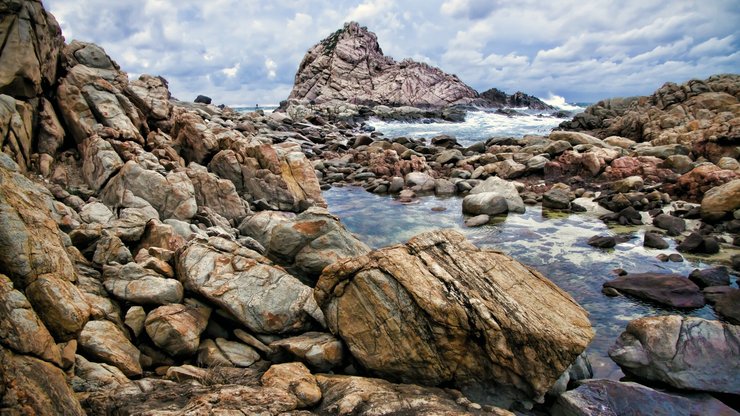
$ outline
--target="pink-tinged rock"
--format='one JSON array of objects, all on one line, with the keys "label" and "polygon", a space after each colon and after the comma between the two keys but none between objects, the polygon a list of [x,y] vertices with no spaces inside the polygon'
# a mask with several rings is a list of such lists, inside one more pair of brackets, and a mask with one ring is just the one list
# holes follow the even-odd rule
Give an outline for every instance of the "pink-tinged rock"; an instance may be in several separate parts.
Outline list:
[{"label": "pink-tinged rock", "polygon": [[699,287],[684,276],[672,274],[644,273],[634,273],[625,275],[604,283],[604,288],[613,288],[622,293],[677,308],[700,308],[706,303]]}]

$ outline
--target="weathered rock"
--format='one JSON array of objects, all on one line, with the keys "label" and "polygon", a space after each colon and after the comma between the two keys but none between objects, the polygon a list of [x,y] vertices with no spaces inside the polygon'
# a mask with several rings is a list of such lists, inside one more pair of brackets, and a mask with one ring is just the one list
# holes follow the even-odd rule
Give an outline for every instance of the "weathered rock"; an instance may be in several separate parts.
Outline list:
[{"label": "weathered rock", "polygon": [[588,343],[593,333],[585,313],[572,298],[538,273],[497,252],[477,249],[454,230],[420,234],[405,244],[374,251],[367,255],[338,262],[326,268],[316,288],[316,297],[326,316],[330,329],[344,341],[352,354],[365,368],[389,378],[429,384],[452,383],[470,391],[496,391],[496,401],[540,399]]},{"label": "weathered rock", "polygon": [[435,181],[433,177],[426,173],[420,172],[411,172],[405,175],[404,179],[406,186],[417,192],[427,192],[435,190]]},{"label": "weathered rock", "polygon": [[524,204],[514,184],[512,183],[497,177],[491,177],[475,186],[470,192],[471,195],[488,192],[492,192],[498,194],[506,199],[509,212],[522,213],[525,211]]},{"label": "weathered rock", "polygon": [[494,408],[485,412],[481,410],[481,406],[465,398],[459,391],[420,386],[411,384],[394,384],[381,379],[339,375],[332,375],[320,374],[315,377],[321,389],[323,397],[317,412],[324,414],[349,415],[400,415],[404,414],[475,415],[489,414],[503,416],[513,416],[511,412],[498,408]]},{"label": "weathered rock", "polygon": [[612,191],[620,193],[627,193],[633,191],[638,191],[642,189],[644,185],[643,178],[639,176],[631,176],[617,181],[612,184]]},{"label": "weathered rock", "polygon": [[19,165],[21,172],[26,172],[30,165],[30,157],[32,152],[34,131],[35,130],[33,108],[29,104],[6,95],[0,95],[0,149],[14,160]]},{"label": "weathered rock", "polygon": [[0,94],[8,94],[16,97],[31,98],[41,94],[44,88],[55,84],[60,51],[64,44],[64,39],[61,34],[61,29],[53,16],[46,11],[40,1],[32,1],[24,2],[14,1],[3,5],[2,10],[3,17],[0,21],[0,31],[3,35],[2,49],[0,49]]},{"label": "weathered rock", "polygon": [[143,307],[139,306],[131,306],[126,313],[124,322],[126,326],[130,329],[134,336],[138,338],[143,330],[145,326],[146,312]]},{"label": "weathered rock", "polygon": [[276,341],[270,344],[271,349],[279,348],[287,352],[298,360],[304,363],[316,371],[327,372],[343,363],[344,355],[344,349],[341,341],[329,333],[308,332],[301,335]]},{"label": "weathered rock", "polygon": [[297,216],[289,222],[278,222],[272,230],[267,249],[268,256],[284,263],[291,264],[303,275],[312,280],[316,280],[325,267],[341,259],[365,254],[370,251],[369,247],[360,241],[353,235],[340,223],[338,218],[331,214],[324,208],[312,207]]},{"label": "weathered rock", "polygon": [[70,282],[60,279],[55,275],[50,274],[39,277],[26,287],[25,294],[46,326],[57,341],[66,341],[75,337],[87,322],[90,316],[90,308],[81,292]]},{"label": "weathered rock", "polygon": [[702,218],[706,221],[713,222],[721,220],[726,217],[731,217],[733,212],[740,207],[740,179],[735,179],[723,185],[711,189],[705,193],[701,203],[701,212]]},{"label": "weathered rock", "polygon": [[53,365],[39,359],[22,355],[18,355],[0,346],[0,391],[2,395],[0,401],[0,413],[14,415],[41,415],[45,416],[62,415],[81,416],[85,414],[73,392],[68,385],[63,371]]},{"label": "weathered rock", "polygon": [[269,261],[254,251],[241,247],[237,243],[218,237],[212,237],[207,240],[198,238],[191,241],[177,254],[177,274],[186,289],[197,293],[230,313],[241,323],[255,333],[283,333],[309,329],[315,320],[322,324],[325,320],[313,297],[311,288],[306,286],[283,270],[270,265]]},{"label": "weathered rock", "polygon": [[108,321],[90,321],[84,327],[78,338],[78,343],[84,354],[91,358],[114,366],[121,370],[126,376],[131,377],[139,376],[143,373],[139,362],[140,352],[137,348],[133,346],[123,333],[120,328],[113,323]]},{"label": "weathered rock", "polygon": [[93,135],[82,142],[79,146],[81,151],[83,163],[82,170],[83,177],[88,185],[94,191],[99,191],[107,182],[123,165],[123,161],[113,148],[111,144],[101,138],[97,135]]},{"label": "weathered rock", "polygon": [[616,237],[612,236],[602,236],[598,235],[592,237],[588,239],[587,244],[588,244],[594,247],[601,248],[611,248],[615,247],[618,241]]},{"label": "weathered rock", "polygon": [[704,236],[697,232],[693,232],[678,244],[676,248],[679,252],[700,253],[713,254],[719,252],[720,249],[717,240],[711,236]]},{"label": "weathered rock", "polygon": [[543,194],[542,203],[543,207],[546,208],[561,210],[566,210],[570,209],[571,205],[571,198],[569,194],[566,190],[558,188],[553,188]]},{"label": "weathered rock", "polygon": [[484,225],[490,222],[490,216],[485,214],[481,214],[473,217],[467,218],[464,223],[466,227],[476,227]]},{"label": "weathered rock", "polygon": [[133,261],[131,253],[121,240],[121,239],[104,230],[102,237],[97,241],[95,251],[93,255],[93,263],[101,266],[111,263],[126,264]]},{"label": "weathered rock", "polygon": [[200,335],[206,328],[211,311],[208,307],[198,305],[194,306],[178,304],[159,306],[148,314],[145,323],[145,330],[156,346],[173,356],[188,356],[194,354],[198,347],[200,340]]},{"label": "weathered rock", "polygon": [[715,303],[715,309],[718,314],[729,322],[736,325],[740,325],[740,290],[732,290],[719,297],[718,298]]},{"label": "weathered rock", "polygon": [[117,367],[103,363],[97,363],[89,361],[81,355],[75,355],[75,365],[74,369],[75,377],[72,381],[72,385],[76,391],[84,391],[86,392],[111,390],[120,386],[125,385],[131,382]]},{"label": "weathered rock", "polygon": [[232,182],[227,180],[221,179],[211,173],[204,167],[191,163],[188,168],[187,173],[194,187],[196,200],[199,207],[205,206],[210,208],[227,219],[239,221],[247,215],[247,210],[244,202],[238,195]]},{"label": "weathered rock", "polygon": [[610,357],[625,371],[648,380],[660,381],[680,389],[697,390],[736,394],[740,391],[740,363],[737,358],[740,351],[740,327],[715,321],[672,315],[671,316],[645,317],[630,322],[609,352]]},{"label": "weathered rock", "polygon": [[15,289],[9,278],[0,273],[0,344],[22,354],[30,354],[61,367],[61,358],[60,351],[51,335],[22,292]]},{"label": "weathered rock", "polygon": [[172,105],[169,100],[170,96],[167,83],[163,78],[143,74],[136,80],[129,83],[129,87],[125,91],[130,100],[140,109],[149,120],[154,122],[166,120],[170,118],[172,111]]},{"label": "weathered rock", "polygon": [[238,227],[241,234],[253,238],[264,247],[269,248],[271,241],[272,231],[278,224],[286,222],[294,222],[296,215],[290,212],[270,211],[262,211],[254,214],[244,220]]},{"label": "weathered rock", "polygon": [[705,303],[700,288],[688,279],[680,275],[651,273],[634,273],[625,275],[604,283],[604,288],[613,288],[622,293],[677,308],[701,308]]},{"label": "weathered rock", "polygon": [[658,228],[665,229],[668,233],[668,235],[674,236],[678,236],[686,230],[686,223],[684,219],[680,218],[667,214],[658,214],[653,220],[653,225]]},{"label": "weathered rock", "polygon": [[198,348],[198,360],[199,364],[211,367],[225,366],[232,367],[248,367],[260,360],[260,355],[250,346],[239,342],[231,341],[222,338],[218,338],[214,341],[209,339],[203,341]]},{"label": "weathered rock", "polygon": [[119,299],[139,305],[162,305],[181,302],[184,292],[182,284],[178,280],[166,278],[159,274],[136,263],[129,263],[123,266],[113,265],[104,267],[103,282],[105,289],[112,295]]},{"label": "weathered rock", "polygon": [[459,80],[456,76],[447,74],[436,68],[409,60],[397,64],[392,58],[384,56],[378,44],[376,35],[355,22],[351,22],[314,46],[306,54],[297,71],[294,87],[288,99],[303,99],[321,104],[334,100],[373,105],[380,104],[394,106],[445,106],[456,103],[466,103],[477,97],[477,93]]},{"label": "weathered rock", "polygon": [[730,285],[730,278],[728,269],[724,266],[719,266],[701,270],[697,268],[690,273],[689,278],[691,280],[701,288],[704,288],[710,286],[715,286]]},{"label": "weathered rock", "polygon": [[286,363],[271,366],[269,370],[261,377],[261,382],[263,386],[274,388],[291,393],[298,399],[299,407],[303,408],[312,407],[320,402],[322,398],[322,393],[317,383],[316,379],[302,363]]},{"label": "weathered rock", "polygon": [[621,382],[603,379],[586,380],[575,389],[560,396],[551,411],[554,416],[630,415],[673,416],[714,415],[732,416],[738,413],[710,395],[679,395],[662,392],[631,382]]},{"label": "weathered rock", "polygon": [[668,242],[663,239],[660,234],[652,232],[645,232],[644,239],[643,243],[644,247],[659,249],[667,249],[669,246]]},{"label": "weathered rock", "polygon": [[114,208],[122,206],[126,190],[127,191],[151,204],[158,212],[161,220],[172,218],[183,220],[187,220],[193,217],[197,210],[197,203],[195,197],[195,192],[192,184],[185,172],[171,172],[164,176],[159,173],[145,169],[134,161],[129,161],[122,167],[117,175],[110,179],[100,195],[102,201],[107,205]]},{"label": "weathered rock", "polygon": [[176,148],[187,163],[194,162],[201,164],[207,163],[219,149],[219,144],[218,140],[214,134],[208,127],[203,119],[198,115],[192,112],[186,111],[179,111],[174,118],[174,122],[173,129],[171,134],[176,142]]}]

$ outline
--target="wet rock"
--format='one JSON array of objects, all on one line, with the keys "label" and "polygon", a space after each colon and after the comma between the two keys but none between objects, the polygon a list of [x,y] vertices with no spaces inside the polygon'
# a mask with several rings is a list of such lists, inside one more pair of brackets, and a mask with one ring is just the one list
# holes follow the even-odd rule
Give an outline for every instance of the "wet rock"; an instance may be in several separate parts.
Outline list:
[{"label": "wet rock", "polygon": [[[330,329],[343,340],[354,357],[363,367],[386,377],[432,384],[449,383],[479,391],[496,389],[497,401],[524,400],[539,400],[586,345],[593,335],[585,313],[569,296],[550,283],[546,278],[499,253],[475,248],[458,233],[450,230],[420,234],[405,244],[374,251],[367,255],[338,262],[324,270],[316,288],[316,297],[325,312]],[[473,334],[481,334],[487,341],[478,343]],[[548,327],[546,334],[533,328]],[[506,311],[517,310],[516,315]]]},{"label": "wet rock", "polygon": [[644,236],[643,246],[648,248],[663,249],[667,249],[669,246],[668,242],[662,238],[660,234],[651,232],[646,232]]},{"label": "wet rock", "polygon": [[616,246],[617,242],[617,238],[613,236],[593,236],[586,242],[591,246],[599,248],[612,248]]},{"label": "wet rock", "polygon": [[552,188],[552,189],[544,193],[542,199],[542,204],[544,208],[547,208],[559,210],[566,210],[570,209],[571,205],[571,198],[569,194],[566,190],[558,188]]},{"label": "wet rock", "polygon": [[698,286],[683,276],[671,274],[643,273],[631,273],[604,283],[604,287],[613,288],[622,293],[677,308],[699,308],[706,304]]},{"label": "wet rock", "polygon": [[455,390],[426,387],[410,384],[394,384],[381,379],[339,375],[330,375],[323,374],[315,376],[321,389],[323,396],[318,412],[327,414],[348,415],[384,415],[407,414],[461,414],[490,414],[504,416],[510,416],[514,414],[499,408],[492,408],[486,412],[481,411],[480,405],[471,402]]},{"label": "wet rock", "polygon": [[85,414],[73,392],[67,384],[64,372],[50,363],[28,356],[16,354],[0,346],[0,386],[2,386],[3,399],[0,403],[0,412],[12,415],[60,415],[81,416]]},{"label": "wet rock", "polygon": [[493,216],[508,212],[508,204],[506,198],[494,192],[485,192],[483,193],[473,194],[466,196],[463,200],[462,208],[464,214],[475,215],[484,215]]},{"label": "wet rock", "polygon": [[140,376],[143,371],[139,362],[140,352],[137,348],[133,346],[120,329],[114,323],[107,321],[90,321],[84,327],[78,338],[79,346],[84,354],[91,358],[114,366],[121,370],[126,376],[131,377]]},{"label": "wet rock", "polygon": [[734,211],[740,208],[740,179],[735,179],[723,185],[715,187],[705,193],[701,203],[701,211],[702,219],[709,222],[715,222],[731,216]]},{"label": "wet rock", "polygon": [[740,290],[732,290],[718,297],[715,303],[715,309],[718,314],[729,322],[736,325],[740,325]]},{"label": "wet rock", "polygon": [[702,292],[708,304],[715,304],[717,300],[726,294],[730,292],[740,290],[729,286],[710,286],[703,288]]},{"label": "wet rock", "polygon": [[723,266],[719,266],[717,267],[709,268],[704,270],[696,269],[690,273],[689,278],[691,280],[701,288],[712,286],[730,285],[730,277],[727,268]]},{"label": "wet rock", "polygon": [[151,311],[147,316],[145,322],[145,329],[151,340],[160,348],[172,356],[188,356],[194,354],[198,347],[201,333],[205,330],[212,309],[198,304],[193,305],[173,304],[161,306]]},{"label": "wet rock", "polygon": [[320,402],[322,398],[322,392],[317,383],[316,379],[302,363],[287,363],[273,365],[261,378],[261,382],[263,386],[276,388],[276,389],[288,392],[297,397],[300,408],[312,407]]},{"label": "wet rock", "polygon": [[668,235],[673,236],[678,236],[686,230],[686,223],[684,219],[680,218],[667,214],[658,214],[653,220],[653,224],[655,227],[663,229],[667,231]]},{"label": "wet rock", "polygon": [[577,388],[565,393],[558,398],[551,411],[553,415],[560,416],[622,415],[688,416],[695,415],[732,415],[737,413],[720,401],[707,394],[696,395],[679,395],[658,391],[633,382],[621,382],[603,379],[595,379],[582,382]]},{"label": "wet rock", "polygon": [[145,169],[134,161],[129,161],[120,169],[119,173],[112,178],[101,192],[100,197],[103,202],[110,207],[117,208],[122,206],[126,191],[130,191],[135,196],[144,200],[150,204],[158,211],[161,220],[172,218],[183,220],[189,220],[194,216],[197,210],[197,205],[194,188],[190,180],[184,172],[171,172],[164,176],[159,173]]},{"label": "wet rock", "polygon": [[716,239],[710,236],[703,236],[697,232],[693,232],[687,236],[676,248],[679,252],[697,253],[714,254],[718,252],[720,248]]},{"label": "wet rock", "polygon": [[473,217],[467,218],[464,223],[466,227],[476,227],[484,225],[490,222],[490,216],[485,214],[481,214]]},{"label": "wet rock", "polygon": [[404,179],[406,186],[417,192],[426,192],[433,191],[436,185],[433,177],[428,174],[420,172],[411,172],[406,175]]},{"label": "wet rock", "polygon": [[324,318],[315,302],[311,288],[303,284],[298,280],[281,269],[271,266],[269,261],[254,251],[242,247],[235,243],[219,237],[210,237],[208,240],[199,238],[190,241],[177,255],[177,274],[185,288],[198,294],[232,314],[238,321],[255,333],[283,333],[309,329],[317,321],[323,324]]},{"label": "wet rock", "polygon": [[740,391],[740,363],[737,359],[740,348],[740,327],[719,322],[690,317],[668,316],[640,318],[629,323],[626,330],[609,350],[609,355],[624,371],[649,380],[660,381],[676,388],[736,394]]},{"label": "wet rock", "polygon": [[273,350],[277,349],[281,349],[286,352],[296,359],[304,363],[314,370],[322,372],[327,372],[343,363],[344,355],[344,349],[341,341],[329,333],[308,332],[301,335],[280,340],[271,343],[270,346]]},{"label": "wet rock", "polygon": [[515,213],[521,213],[525,212],[524,204],[514,184],[497,177],[491,177],[473,187],[470,191],[471,195],[489,192],[492,192],[505,198],[507,203],[508,211]]}]

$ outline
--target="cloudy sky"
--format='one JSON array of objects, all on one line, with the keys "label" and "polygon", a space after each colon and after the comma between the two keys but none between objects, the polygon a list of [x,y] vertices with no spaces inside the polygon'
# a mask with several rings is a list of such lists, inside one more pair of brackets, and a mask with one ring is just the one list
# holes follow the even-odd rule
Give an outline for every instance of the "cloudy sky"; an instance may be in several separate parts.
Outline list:
[{"label": "cloudy sky", "polygon": [[480,92],[493,86],[511,93],[519,90],[545,98],[557,94],[571,102],[596,101],[605,97],[649,94],[666,81],[680,82],[713,74],[740,71],[740,3],[736,0],[622,0],[618,1],[532,0],[372,0],[358,1],[334,0],[44,0],[44,4],[56,17],[68,42],[74,39],[96,42],[132,77],[144,73],[165,76],[175,97],[190,101],[198,94],[210,95],[216,103],[237,104],[276,103],[288,97],[299,62],[310,47],[352,19],[376,33],[385,54],[400,60],[407,57],[430,63],[456,75]]}]

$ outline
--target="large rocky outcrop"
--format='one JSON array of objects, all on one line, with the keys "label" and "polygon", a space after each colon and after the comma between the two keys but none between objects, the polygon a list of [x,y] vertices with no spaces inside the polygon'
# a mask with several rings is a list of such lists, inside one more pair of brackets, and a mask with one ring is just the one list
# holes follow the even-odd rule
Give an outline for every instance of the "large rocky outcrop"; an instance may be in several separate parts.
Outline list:
[{"label": "large rocky outcrop", "polygon": [[683,84],[667,83],[650,96],[605,100],[589,107],[582,113],[575,116],[573,120],[562,123],[560,127],[569,130],[584,130],[594,132],[598,137],[621,136],[640,142],[650,142],[656,146],[672,144],[680,144],[690,148],[696,157],[702,156],[716,163],[721,157],[728,156],[734,158],[740,156],[737,146],[740,136],[738,128],[740,117],[740,75],[736,74],[714,75],[706,80],[691,80]]},{"label": "large rocky outcrop", "polygon": [[64,43],[60,28],[54,17],[44,10],[41,1],[25,1],[11,0],[0,3],[0,62],[0,93],[20,98],[31,98],[41,94],[43,90],[56,82],[60,51]]},{"label": "large rocky outcrop", "polygon": [[410,60],[405,60],[399,63],[384,55],[377,41],[376,35],[352,21],[317,44],[309,50],[300,65],[295,78],[295,84],[289,99],[307,100],[320,104],[335,100],[368,105],[414,106],[418,107],[431,106],[437,107],[470,102],[478,96],[477,92],[462,82],[454,75],[447,74],[437,68]]},{"label": "large rocky outcrop", "polygon": [[609,352],[610,357],[627,372],[649,380],[660,381],[680,389],[699,390],[735,394],[740,393],[740,327],[729,324],[697,318],[672,315],[668,316],[639,318],[629,323],[626,329]]},{"label": "large rocky outcrop", "polygon": [[331,331],[343,339],[352,354],[362,366],[375,373],[392,379],[429,385],[451,383],[472,394],[478,393],[484,399],[508,405],[510,400],[540,400],[572,361],[582,352],[593,336],[586,312],[568,295],[540,274],[495,251],[478,249],[455,231],[446,230],[418,235],[405,244],[374,251],[367,255],[340,261],[326,268],[316,287],[316,298],[324,313]]},{"label": "large rocky outcrop", "polygon": [[492,88],[481,93],[480,92],[480,97],[488,107],[527,108],[537,110],[553,110],[556,108],[535,97],[518,91],[510,95],[496,88]]}]

